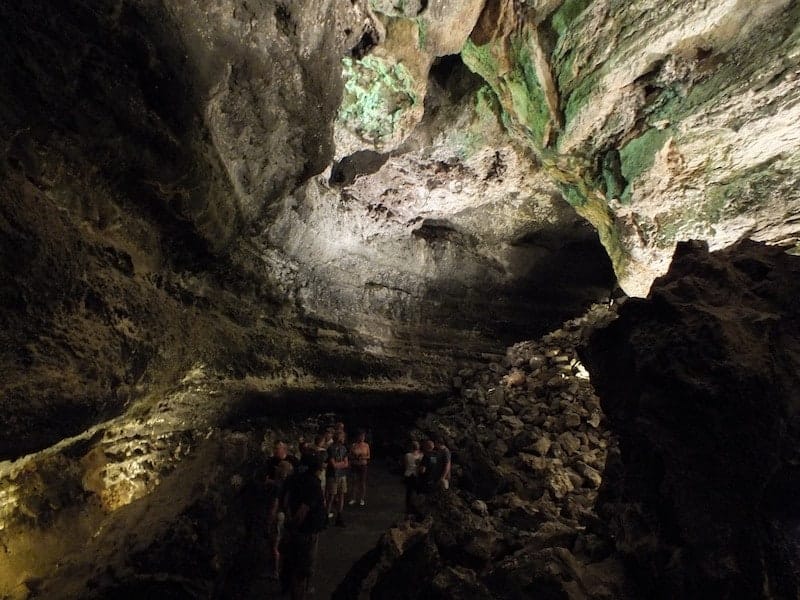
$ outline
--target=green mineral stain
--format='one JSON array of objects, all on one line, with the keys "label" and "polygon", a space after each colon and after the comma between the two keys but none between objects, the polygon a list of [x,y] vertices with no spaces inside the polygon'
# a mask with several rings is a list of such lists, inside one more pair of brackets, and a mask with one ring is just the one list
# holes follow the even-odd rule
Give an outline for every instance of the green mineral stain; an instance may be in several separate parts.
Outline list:
[{"label": "green mineral stain", "polygon": [[625,186],[625,181],[621,171],[621,164],[620,155],[617,150],[613,149],[605,154],[603,160],[602,173],[605,186],[607,200],[621,197]]},{"label": "green mineral stain", "polygon": [[[565,121],[569,122],[575,118],[584,108],[588,103],[598,84],[603,75],[602,71],[596,71],[587,74],[581,78],[573,90],[569,95],[564,110]],[[559,72],[559,86],[566,88],[566,83],[563,79],[572,77],[571,72],[568,76]]]},{"label": "green mineral stain", "polygon": [[539,149],[543,149],[546,135],[551,119],[544,92],[538,80],[527,37],[518,35],[511,40],[510,55],[511,69],[501,76],[495,52],[504,52],[503,41],[478,46],[469,39],[462,51],[462,60],[471,70],[484,78],[499,99],[503,110],[502,121],[509,130],[521,129],[526,141]]},{"label": "green mineral stain", "polygon": [[563,196],[570,205],[576,208],[584,206],[587,201],[586,197],[581,194],[576,187],[569,185],[561,185],[560,188]]},{"label": "green mineral stain", "polygon": [[491,44],[480,46],[476,45],[471,39],[468,39],[461,53],[462,60],[470,70],[484,78],[489,84],[494,86],[498,80],[499,76],[499,67],[496,59],[493,53]]},{"label": "green mineral stain", "polygon": [[[510,40],[500,39],[479,46],[469,39],[460,53],[465,65],[486,81],[499,107],[500,122],[510,134],[533,148],[542,164],[542,168],[558,183],[565,199],[581,215],[594,225],[619,277],[625,277],[632,258],[622,242],[613,213],[606,202],[600,173],[593,163],[579,156],[566,157],[557,153],[552,145],[545,143],[549,128],[553,126],[545,95],[537,76],[529,41],[525,34],[513,34]],[[603,74],[597,71],[582,78],[569,97],[567,119],[571,118],[587,104]],[[571,0],[557,19],[558,27],[565,26],[583,11],[589,2]],[[563,69],[556,72],[560,85],[564,80],[573,85],[571,72],[573,57],[568,54]]]},{"label": "green mineral stain", "polygon": [[484,85],[475,92],[474,107],[477,119],[465,129],[453,132],[453,140],[457,154],[461,160],[465,160],[472,156],[479,150],[486,147],[488,139],[492,139],[494,133],[487,135],[487,132],[494,132],[498,126],[502,126],[500,115],[501,111],[499,102],[490,86]]},{"label": "green mineral stain", "polygon": [[344,93],[338,116],[339,121],[364,139],[378,142],[390,139],[395,133],[405,112],[419,102],[415,91],[413,78],[403,65],[390,63],[371,54],[358,61],[348,57],[343,60]]},{"label": "green mineral stain", "polygon": [[421,50],[424,50],[426,47],[428,36],[428,24],[426,20],[422,18],[415,19],[417,25],[418,31],[418,45]]},{"label": "green mineral stain", "polygon": [[553,29],[559,37],[563,35],[569,26],[590,4],[592,0],[565,0],[551,18],[551,25]]},{"label": "green mineral stain", "polygon": [[628,184],[620,197],[622,203],[629,203],[632,191],[631,187],[636,178],[651,168],[654,162],[656,153],[661,149],[672,134],[672,130],[668,128],[661,130],[653,128],[648,130],[641,136],[629,142],[619,151],[622,175]]}]

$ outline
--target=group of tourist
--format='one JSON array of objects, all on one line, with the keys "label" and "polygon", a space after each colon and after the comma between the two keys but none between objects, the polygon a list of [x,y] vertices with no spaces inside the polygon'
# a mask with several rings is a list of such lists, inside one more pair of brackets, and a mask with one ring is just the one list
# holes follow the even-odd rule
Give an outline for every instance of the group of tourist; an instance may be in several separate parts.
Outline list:
[{"label": "group of tourist", "polygon": [[289,453],[287,444],[281,440],[275,443],[272,456],[267,460],[264,476],[267,487],[267,531],[272,554],[273,576],[280,580],[283,589],[294,599],[304,599],[313,577],[319,532],[331,523],[344,528],[344,507],[349,492],[349,505],[366,506],[367,475],[371,454],[365,431],[359,431],[354,442],[348,446],[344,423],[339,422],[317,435],[312,444],[303,439],[298,442],[299,458]]},{"label": "group of tourist", "polygon": [[[298,443],[299,458],[289,453],[288,445],[282,441],[275,442],[272,455],[267,461],[265,470],[259,476],[266,484],[267,510],[267,529],[272,558],[273,576],[281,582],[282,588],[293,599],[304,599],[311,588],[315,565],[319,532],[329,525],[345,527],[344,513],[345,505],[365,507],[368,468],[372,455],[366,432],[360,429],[354,442],[348,445],[344,424],[340,422],[322,431],[311,443],[301,439]],[[403,458],[403,476],[406,489],[406,516],[414,516],[413,499],[415,494],[428,494],[437,490],[450,488],[451,453],[441,439],[428,439],[421,443],[415,441]]]},{"label": "group of tourist", "polygon": [[429,494],[439,489],[444,490],[449,489],[452,459],[450,450],[441,438],[425,440],[421,445],[416,441],[412,441],[408,452],[403,456],[403,477],[406,491],[405,500],[406,513],[409,517],[414,515],[413,498],[416,493]]}]

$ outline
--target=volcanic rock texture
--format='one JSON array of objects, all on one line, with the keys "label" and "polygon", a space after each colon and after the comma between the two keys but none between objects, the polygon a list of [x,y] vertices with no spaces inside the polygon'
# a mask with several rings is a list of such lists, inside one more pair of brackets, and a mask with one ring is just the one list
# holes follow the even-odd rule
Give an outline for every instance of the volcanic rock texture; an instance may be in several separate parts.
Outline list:
[{"label": "volcanic rock texture", "polygon": [[[342,83],[343,57],[352,66],[386,34],[384,24],[362,3],[72,1],[55,5],[36,1],[0,7],[3,88],[0,92],[2,293],[2,456],[16,457],[87,429],[158,388],[170,387],[195,365],[236,380],[251,375],[257,388],[294,385],[310,389],[335,383],[374,391],[416,389],[428,394],[445,389],[446,369],[454,357],[498,348],[498,342],[540,333],[613,288],[611,267],[591,227],[573,211],[523,148],[507,140],[492,100],[479,93],[481,82],[456,59],[433,67],[430,86],[426,78],[437,54],[427,55],[422,83],[428,94],[414,96],[421,122],[398,147],[336,143],[348,115],[372,114],[364,105],[349,113],[342,97],[369,102],[373,77]],[[480,7],[451,14],[435,52],[458,52],[477,18]],[[388,106],[376,100],[371,111],[383,114]]]},{"label": "volcanic rock texture", "polygon": [[[248,415],[336,402],[377,404],[446,396],[460,361],[473,362],[521,339],[535,339],[609,295],[616,281],[630,294],[645,295],[655,277],[665,271],[676,241],[697,237],[714,250],[747,236],[796,250],[798,221],[798,85],[800,7],[792,1],[433,0],[42,0],[0,4],[0,537],[7,558],[0,593],[24,597],[39,587],[65,555],[77,552],[112,520],[120,538],[137,522],[119,511],[166,505],[157,492],[187,461],[214,461],[218,441]],[[226,479],[202,480],[188,462],[182,485],[197,487],[187,506]],[[756,556],[772,542],[744,537]]]},{"label": "volcanic rock texture", "polygon": [[617,548],[627,560],[647,597],[725,598],[798,597],[797,493],[800,480],[798,469],[800,386],[800,260],[777,249],[745,241],[725,251],[710,254],[702,243],[679,244],[670,272],[658,279],[648,300],[631,300],[620,309],[618,319],[591,338],[585,357],[610,426],[620,438],[621,463],[607,468],[602,502],[615,534]]}]

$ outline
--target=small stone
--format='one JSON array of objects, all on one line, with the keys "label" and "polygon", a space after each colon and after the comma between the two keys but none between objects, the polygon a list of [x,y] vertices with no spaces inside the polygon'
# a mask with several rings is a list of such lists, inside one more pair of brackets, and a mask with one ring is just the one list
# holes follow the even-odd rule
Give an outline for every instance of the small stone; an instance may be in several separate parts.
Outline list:
[{"label": "small stone", "polygon": [[601,419],[600,411],[594,410],[591,414],[590,418],[587,420],[588,424],[595,428],[595,429],[599,427]]},{"label": "small stone", "polygon": [[573,429],[579,427],[581,423],[581,418],[578,414],[572,413],[567,413],[564,418],[564,424],[566,428]]},{"label": "small stone", "polygon": [[498,404],[505,404],[505,393],[502,387],[498,387],[496,388],[489,388],[488,392],[494,402]]},{"label": "small stone", "polygon": [[545,362],[545,357],[538,354],[534,354],[529,360],[529,365],[531,369],[535,370],[541,367]]},{"label": "small stone", "polygon": [[598,489],[602,482],[602,476],[599,471],[582,462],[578,461],[575,465],[576,470],[582,477],[586,479],[590,487]]},{"label": "small stone", "polygon": [[514,371],[507,376],[506,381],[507,385],[514,387],[518,387],[523,385],[526,383],[527,379],[524,372],[520,371]]},{"label": "small stone", "polygon": [[454,377],[452,382],[455,389],[461,389],[463,384],[463,381],[461,377]]},{"label": "small stone", "polygon": [[567,473],[562,470],[555,470],[547,477],[547,484],[556,499],[561,499],[574,490],[574,486]]},{"label": "small stone", "polygon": [[570,480],[574,487],[575,488],[579,488],[583,486],[583,478],[577,473],[571,469],[567,468],[565,472]]},{"label": "small stone", "polygon": [[546,470],[547,466],[547,459],[542,456],[536,456],[531,454],[525,453],[520,453],[520,458],[523,464],[535,472],[540,472]]},{"label": "small stone", "polygon": [[482,516],[488,516],[488,506],[484,501],[475,499],[471,505],[471,509],[476,513]]},{"label": "small stone", "polygon": [[489,449],[491,453],[500,458],[501,458],[507,454],[509,449],[507,444],[504,440],[498,438],[494,442],[490,444]]},{"label": "small stone", "polygon": [[524,428],[524,424],[518,417],[511,415],[504,415],[500,417],[500,422],[513,430],[520,430]]},{"label": "small stone", "polygon": [[489,370],[495,373],[500,373],[504,371],[504,369],[502,365],[498,363],[494,362],[493,362],[489,364]]},{"label": "small stone", "polygon": [[537,452],[542,456],[545,456],[551,448],[552,443],[550,439],[542,435],[533,445],[533,449]]},{"label": "small stone", "polygon": [[557,438],[562,448],[569,454],[574,454],[579,450],[580,446],[580,441],[575,435],[570,432],[564,432]]}]

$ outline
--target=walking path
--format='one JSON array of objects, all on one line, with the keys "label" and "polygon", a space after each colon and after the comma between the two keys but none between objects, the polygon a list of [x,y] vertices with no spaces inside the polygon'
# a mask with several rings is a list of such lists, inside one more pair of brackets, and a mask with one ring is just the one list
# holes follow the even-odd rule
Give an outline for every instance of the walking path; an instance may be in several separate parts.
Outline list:
[{"label": "walking path", "polygon": [[[330,526],[320,534],[316,573],[314,582],[315,592],[309,599],[328,600],[353,566],[361,557],[375,547],[381,535],[391,526],[403,517],[404,505],[404,490],[400,475],[390,473],[383,459],[377,459],[370,465],[367,486],[367,503],[365,507],[345,505],[345,527]],[[266,556],[264,577],[259,578],[247,596],[248,600],[259,600],[279,597],[277,585],[266,578]]]},{"label": "walking path", "polygon": [[315,586],[316,590],[315,599],[328,600],[336,588],[350,569],[359,559],[376,545],[379,538],[390,526],[402,518],[404,509],[404,490],[400,475],[389,473],[382,459],[377,459],[370,466],[367,485],[367,503],[366,507],[346,506],[344,515],[346,527],[330,527],[320,534]]}]

